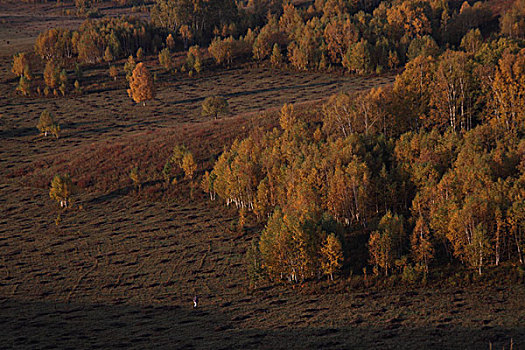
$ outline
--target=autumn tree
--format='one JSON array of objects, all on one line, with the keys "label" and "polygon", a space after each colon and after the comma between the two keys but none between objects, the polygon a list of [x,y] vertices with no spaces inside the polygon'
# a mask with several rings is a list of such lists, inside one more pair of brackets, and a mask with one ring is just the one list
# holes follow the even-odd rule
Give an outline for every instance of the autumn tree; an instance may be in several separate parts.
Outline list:
[{"label": "autumn tree", "polygon": [[371,60],[370,47],[368,41],[364,39],[362,40],[353,45],[354,46],[349,47],[343,58],[342,63],[345,68],[351,72],[354,72],[358,74],[363,74],[369,72],[371,69]]},{"label": "autumn tree", "polygon": [[155,4],[151,10],[151,18],[153,23],[159,27],[163,27],[174,33],[180,33],[187,46],[190,37],[194,38],[199,44],[209,40],[214,28],[222,28],[226,23],[235,22],[237,14],[237,7],[235,2],[230,0],[220,0],[212,2],[208,2],[199,0],[156,0]]},{"label": "autumn tree", "polygon": [[334,63],[341,63],[349,48],[357,42],[359,38],[359,30],[355,24],[348,18],[345,20],[340,17],[335,17],[330,19],[330,21],[326,26],[323,34],[327,45],[327,49],[330,59]]},{"label": "autumn tree", "polygon": [[401,257],[404,237],[403,218],[388,211],[381,219],[378,226],[378,230],[373,232],[370,236],[368,244],[369,248],[370,261],[375,267],[377,271],[383,270],[386,276],[392,267],[393,267],[395,259]]},{"label": "autumn tree", "polygon": [[431,87],[434,80],[435,68],[435,60],[430,56],[419,56],[406,64],[404,72],[396,77],[393,90],[394,109],[396,114],[404,117],[405,124],[409,127],[415,128],[421,125],[432,126],[432,121],[430,118],[430,102],[433,91]]},{"label": "autumn tree", "polygon": [[18,77],[24,76],[27,80],[32,78],[30,65],[30,61],[27,53],[22,52],[13,56],[12,72]]},{"label": "autumn tree", "polygon": [[315,18],[305,23],[307,24],[301,26],[301,30],[298,30],[295,34],[294,41],[291,42],[288,47],[288,57],[291,64],[296,68],[301,70],[314,69],[318,68],[324,53],[322,42],[322,35],[321,24],[317,18]]},{"label": "autumn tree", "polygon": [[267,23],[261,30],[258,35],[253,44],[253,57],[257,60],[262,60],[268,57],[272,52],[273,47],[276,43],[280,45],[284,44],[285,40],[285,35],[280,31],[278,23],[276,17],[271,17]]},{"label": "autumn tree", "polygon": [[411,60],[421,55],[428,57],[428,56],[437,57],[440,51],[440,49],[438,45],[432,37],[428,35],[423,36],[423,37],[412,40],[408,48],[407,56],[409,60]]},{"label": "autumn tree", "polygon": [[427,273],[430,261],[434,258],[434,250],[433,245],[430,238],[430,228],[421,215],[417,220],[411,238],[411,249],[413,260],[417,263],[421,264],[424,268]]},{"label": "autumn tree", "polygon": [[512,3],[514,4],[500,17],[500,27],[502,33],[511,37],[518,38],[525,38],[525,0],[517,0]]},{"label": "autumn tree", "polygon": [[197,165],[194,160],[192,153],[188,152],[186,152],[183,157],[181,163],[181,167],[183,170],[185,174],[185,178],[188,179],[192,179],[195,172],[197,168]]},{"label": "autumn tree", "polygon": [[[68,29],[62,28],[51,28],[40,33],[35,43],[35,53],[43,59],[48,60],[54,59],[55,60],[61,61],[65,59],[73,57],[74,51],[75,51],[73,39],[73,32]],[[78,48],[76,50],[78,53]]]},{"label": "autumn tree", "polygon": [[52,180],[49,194],[51,198],[59,202],[61,208],[67,208],[69,205],[70,197],[75,193],[75,187],[69,175],[68,174],[64,175],[56,174]]},{"label": "autumn tree", "polygon": [[155,90],[154,86],[153,79],[146,66],[141,62],[136,66],[130,79],[130,89],[128,89],[128,95],[137,103],[141,103],[145,106],[146,101],[155,98]]},{"label": "autumn tree", "polygon": [[124,65],[124,71],[126,74],[126,80],[129,82],[132,76],[133,72],[137,65],[132,55],[131,54],[128,58],[128,59]]},{"label": "autumn tree", "polygon": [[321,257],[321,263],[322,269],[325,274],[329,275],[331,280],[333,280],[333,274],[341,269],[343,261],[343,252],[341,243],[334,233],[330,233],[327,237],[320,249]]},{"label": "autumn tree", "polygon": [[179,32],[183,40],[185,49],[188,48],[188,44],[193,40],[193,34],[188,25],[183,25],[179,27]]},{"label": "autumn tree", "polygon": [[140,171],[138,166],[134,166],[130,171],[129,176],[133,183],[135,187],[137,192],[140,192],[141,186],[141,180]]},{"label": "autumn tree", "polygon": [[25,96],[29,96],[31,92],[31,81],[23,75],[20,78],[18,86],[17,85],[16,91],[22,92],[21,93]]},{"label": "autumn tree", "polygon": [[515,54],[506,53],[500,60],[491,86],[492,97],[490,101],[490,105],[493,109],[493,113],[488,115],[488,119],[494,124],[502,125],[508,130],[524,130],[525,120],[525,49],[522,49],[519,53]]},{"label": "autumn tree", "polygon": [[163,175],[167,183],[176,183],[176,177],[172,178],[173,172],[176,170],[183,171],[186,179],[193,179],[194,174],[197,168],[197,165],[195,161],[192,153],[183,145],[175,145],[170,155],[166,161],[163,170]]},{"label": "autumn tree", "polygon": [[229,105],[227,101],[224,97],[218,96],[212,96],[205,99],[202,104],[202,115],[208,117],[214,117],[214,119],[217,119],[219,115],[225,115],[229,113]]},{"label": "autumn tree", "polygon": [[428,4],[408,1],[402,1],[404,2],[397,3],[387,10],[387,20],[394,39],[407,43],[413,39],[418,38],[431,33],[431,23],[428,17]]},{"label": "autumn tree", "polygon": [[166,45],[169,50],[172,51],[175,49],[175,39],[174,39],[172,34],[171,33],[167,36],[166,41]]},{"label": "autumn tree", "polygon": [[168,48],[165,48],[159,53],[158,58],[160,64],[165,70],[169,71],[172,67],[172,63],[171,56],[170,52]]},{"label": "autumn tree", "polygon": [[297,282],[302,281],[309,277],[313,277],[319,270],[320,266],[319,256],[320,252],[320,242],[321,233],[318,227],[312,226],[306,221],[302,221],[292,213],[283,214],[280,210],[276,210],[270,218],[260,238],[259,245],[263,266],[271,277],[278,280],[286,277],[291,281]]},{"label": "autumn tree", "polygon": [[432,123],[437,126],[442,126],[448,124],[454,131],[465,130],[470,130],[474,124],[473,115],[477,82],[473,74],[473,64],[466,53],[458,51],[446,51],[441,57],[436,71],[430,103],[436,109],[432,115]]},{"label": "autumn tree", "polygon": [[136,53],[136,57],[138,62],[140,62],[144,60],[144,49],[143,51],[142,47],[139,47]]},{"label": "autumn tree", "polygon": [[52,89],[58,87],[59,83],[59,76],[60,72],[59,67],[53,60],[49,60],[46,64],[44,71],[44,79],[46,86],[47,86]]},{"label": "autumn tree", "polygon": [[111,78],[113,78],[114,81],[116,81],[118,76],[118,69],[115,65],[111,65],[109,69],[109,74]]},{"label": "autumn tree", "polygon": [[476,29],[472,29],[462,38],[461,42],[460,47],[468,53],[472,54],[476,54],[480,49],[482,46],[483,42],[483,38],[479,29],[480,28],[474,28]]},{"label": "autumn tree", "polygon": [[59,75],[59,89],[62,94],[64,97],[67,91],[68,80],[67,73],[65,69],[62,69]]},{"label": "autumn tree", "polygon": [[54,117],[49,111],[45,110],[41,113],[37,127],[37,129],[46,137],[49,133],[52,134],[58,139],[60,130],[60,128],[59,124],[55,121]]},{"label": "autumn tree", "polygon": [[344,167],[336,164],[333,175],[329,177],[327,185],[326,206],[335,219],[347,225],[351,223],[359,223],[364,225],[366,221],[365,209],[365,205],[367,198],[367,188],[370,176],[366,164],[359,161],[356,156],[349,164]]},{"label": "autumn tree", "polygon": [[273,67],[281,67],[283,63],[283,56],[281,52],[281,50],[278,44],[276,43],[273,48],[271,58],[270,56],[270,61]]},{"label": "autumn tree", "polygon": [[107,46],[104,53],[104,61],[106,61],[108,63],[112,62],[114,59],[114,57],[111,48],[108,46]]},{"label": "autumn tree", "polygon": [[236,40],[231,36],[224,39],[217,38],[214,39],[208,48],[209,53],[212,55],[217,64],[230,65],[233,61],[234,56],[237,54],[237,48],[240,42]]},{"label": "autumn tree", "polygon": [[199,46],[195,45],[189,48],[187,55],[186,63],[188,71],[189,70],[195,70],[195,72],[199,73],[202,69],[202,57],[201,52]]}]

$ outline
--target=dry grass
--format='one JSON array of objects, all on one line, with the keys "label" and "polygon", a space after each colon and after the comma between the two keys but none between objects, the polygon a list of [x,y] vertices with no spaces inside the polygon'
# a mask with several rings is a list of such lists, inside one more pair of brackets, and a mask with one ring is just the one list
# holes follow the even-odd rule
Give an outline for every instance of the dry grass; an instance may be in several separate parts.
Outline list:
[{"label": "dry grass", "polygon": [[[210,71],[192,79],[184,75],[168,76],[159,71],[159,98],[143,108],[134,106],[126,95],[122,81],[111,83],[104,66],[86,70],[86,94],[80,97],[24,99],[13,92],[16,83],[9,74],[11,49],[6,43],[7,38],[29,49],[10,14],[10,6],[3,4],[0,14],[10,25],[0,30],[0,92],[5,98],[0,101],[0,326],[0,344],[7,348],[243,348],[473,348],[509,348],[512,337],[515,349],[525,346],[525,287],[495,274],[490,283],[470,282],[457,286],[447,283],[414,288],[393,283],[367,288],[359,276],[331,284],[325,281],[293,286],[265,285],[250,291],[242,257],[259,227],[250,222],[242,233],[236,230],[236,213],[196,192],[194,200],[189,197],[187,181],[167,189],[159,181],[159,172],[173,145],[184,142],[196,155],[200,173],[209,168],[222,148],[254,127],[271,128],[276,124],[278,108],[285,102],[301,103],[324,98],[339,89],[359,89],[388,83],[392,78],[359,79],[335,75],[280,72],[245,65],[226,70]],[[61,212],[48,196],[48,183],[56,172],[69,171],[82,188],[71,211]],[[218,121],[201,119],[198,105],[210,92],[228,95],[235,115]],[[35,127],[40,112],[46,108],[56,113],[64,131],[58,141],[39,137]],[[49,5],[34,5],[35,15],[23,19],[28,26],[38,28],[42,19],[48,18],[47,26],[55,23]],[[145,183],[140,194],[132,188],[128,170],[137,163],[144,172]],[[195,292],[202,302],[196,311],[190,307]],[[309,103],[300,108],[311,110]]]}]

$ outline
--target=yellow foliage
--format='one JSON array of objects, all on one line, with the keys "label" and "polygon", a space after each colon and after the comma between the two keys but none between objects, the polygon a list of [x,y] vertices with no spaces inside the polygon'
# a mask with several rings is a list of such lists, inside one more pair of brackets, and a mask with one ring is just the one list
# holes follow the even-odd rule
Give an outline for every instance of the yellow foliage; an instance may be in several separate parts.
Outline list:
[{"label": "yellow foliage", "polygon": [[152,76],[146,66],[141,61],[135,68],[131,77],[130,82],[130,89],[128,89],[128,93],[137,104],[142,102],[145,106],[145,101],[153,99],[155,96],[155,90]]},{"label": "yellow foliage", "polygon": [[343,261],[343,254],[342,247],[341,243],[337,237],[333,234],[328,235],[324,243],[321,247],[322,262],[321,263],[322,269],[324,273],[329,275],[331,280],[333,280],[333,274],[341,269]]}]

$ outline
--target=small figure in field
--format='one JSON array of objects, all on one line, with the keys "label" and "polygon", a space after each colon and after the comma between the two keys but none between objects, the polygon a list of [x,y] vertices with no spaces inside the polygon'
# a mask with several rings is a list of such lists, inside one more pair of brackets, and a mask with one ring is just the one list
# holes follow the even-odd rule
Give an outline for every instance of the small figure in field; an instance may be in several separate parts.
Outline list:
[{"label": "small figure in field", "polygon": [[193,299],[193,308],[197,308],[198,302],[198,297],[196,294]]}]

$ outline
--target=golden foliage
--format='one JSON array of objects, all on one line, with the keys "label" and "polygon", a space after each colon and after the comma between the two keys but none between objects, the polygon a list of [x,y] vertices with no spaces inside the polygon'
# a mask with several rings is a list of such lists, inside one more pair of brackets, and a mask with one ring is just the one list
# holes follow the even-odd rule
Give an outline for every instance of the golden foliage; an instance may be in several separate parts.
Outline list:
[{"label": "golden foliage", "polygon": [[328,235],[320,250],[321,254],[321,263],[322,269],[324,273],[329,275],[331,280],[333,280],[333,274],[341,269],[343,261],[343,252],[341,243],[337,237],[333,233]]},{"label": "golden foliage", "polygon": [[69,204],[68,204],[70,197],[74,194],[75,188],[74,184],[73,184],[71,179],[68,174],[62,175],[56,174],[52,180],[49,194],[51,198],[59,202],[61,207],[67,208]]},{"label": "golden foliage", "polygon": [[145,102],[154,98],[155,96],[155,89],[153,79],[146,66],[141,62],[136,66],[130,79],[130,89],[128,89],[128,93],[131,98],[137,103],[143,103],[145,106]]}]

